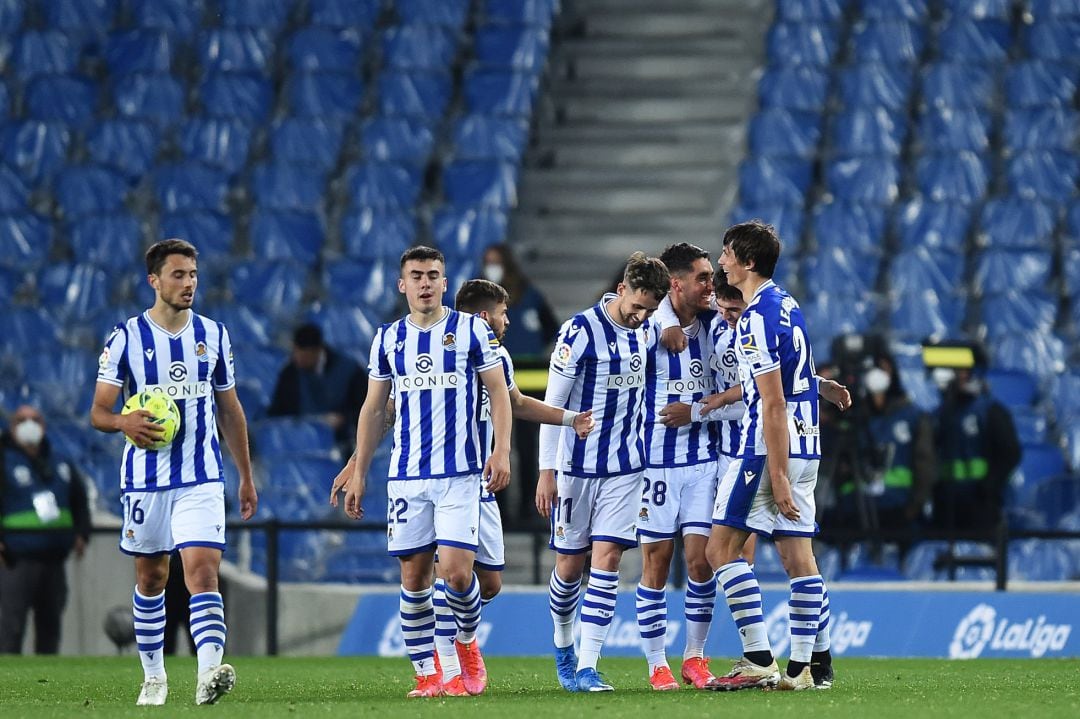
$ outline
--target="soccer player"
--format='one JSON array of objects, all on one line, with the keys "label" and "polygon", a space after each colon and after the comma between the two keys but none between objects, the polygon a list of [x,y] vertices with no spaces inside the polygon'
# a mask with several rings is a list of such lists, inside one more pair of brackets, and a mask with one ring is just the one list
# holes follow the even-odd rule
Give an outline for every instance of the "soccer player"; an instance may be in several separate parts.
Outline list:
[{"label": "soccer player", "polygon": [[[500,344],[497,350],[509,394],[514,419],[554,425],[572,426],[578,437],[585,438],[593,428],[592,411],[576,413],[553,407],[521,393],[514,382],[514,369],[510,355],[502,345],[509,323],[507,311],[508,293],[500,285],[482,278],[466,281],[459,290],[455,299],[455,310],[476,315],[490,326]],[[434,602],[436,623],[435,636],[436,650],[439,656],[444,686],[450,684],[459,673],[469,694],[481,694],[486,686],[486,670],[476,642],[466,641],[468,637],[456,625],[445,596],[445,580],[440,577],[435,580]],[[481,605],[489,603],[501,591],[504,562],[504,546],[501,517],[495,495],[479,486],[480,513],[477,556],[474,564],[480,587]],[[482,456],[485,460],[492,450],[494,437],[490,414],[490,399],[485,389],[481,388],[479,415]]]},{"label": "soccer player", "polygon": [[[777,686],[781,689],[798,690],[815,688],[810,666],[817,636],[825,588],[814,558],[811,540],[816,533],[814,493],[820,454],[818,423],[818,394],[813,357],[799,303],[771,280],[780,252],[780,242],[771,226],[754,221],[731,226],[727,231],[720,264],[730,284],[740,289],[749,302],[737,326],[735,342],[745,405],[739,461],[731,463],[718,488],[711,535],[707,550],[719,589],[723,590],[743,643],[743,655],[729,674],[715,683],[719,689],[737,689],[753,686]],[[740,553],[751,531],[772,537],[792,584],[789,611],[791,657],[783,678],[773,657],[765,627],[758,581]]]},{"label": "soccer player", "polygon": [[[649,319],[670,288],[670,275],[661,260],[639,253],[630,256],[616,294],[605,295],[599,303],[563,324],[551,361],[545,403],[577,412],[593,409],[597,430],[580,440],[567,428],[541,426],[539,477],[535,503],[540,514],[552,522],[551,546],[558,553],[549,586],[557,671],[560,684],[569,691],[611,691],[613,687],[603,682],[595,668],[614,613],[618,584],[618,569],[623,550],[636,545],[635,527],[643,485],[644,449],[643,438],[645,374],[648,348],[656,338]],[[581,611],[580,657],[574,651],[574,620],[587,551],[592,551],[591,572]]]},{"label": "soccer player", "polygon": [[[401,255],[398,286],[409,304],[408,316],[380,328],[371,347],[368,392],[357,423],[357,446],[345,491],[345,512],[353,519],[363,518],[362,501],[371,460],[381,437],[390,389],[394,383],[396,408],[388,487],[388,550],[401,561],[400,613],[403,638],[416,673],[416,687],[408,697],[463,696],[468,694],[461,677],[444,687],[435,665],[432,581],[435,548],[439,549],[441,572],[445,578],[447,601],[462,632],[461,642],[472,643],[480,620],[480,589],[473,569],[480,524],[480,506],[476,494],[483,479],[487,490],[496,493],[509,483],[510,399],[497,349],[499,341],[481,318],[452,310],[442,304],[447,285],[444,256],[438,250],[417,245]],[[478,426],[479,384],[488,391],[495,446],[484,462]]]},{"label": "soccer player", "polygon": [[[224,476],[219,440],[219,427],[240,473],[239,500],[241,517],[247,521],[257,510],[257,494],[252,478],[246,420],[235,390],[234,366],[230,338],[226,326],[192,311],[198,279],[196,247],[178,238],[153,244],[145,254],[149,283],[156,293],[154,306],[116,326],[108,338],[100,358],[90,423],[102,432],[123,432],[132,443],[123,454],[121,469],[124,514],[120,550],[134,557],[137,582],[133,599],[134,623],[144,679],[137,705],[165,705],[168,689],[164,662],[165,592],[171,552],[179,548],[190,599],[190,624],[198,661],[195,704],[213,704],[232,689],[236,679],[233,667],[222,662],[226,633],[222,596],[218,590],[218,571],[225,544]],[[183,419],[174,440],[162,450],[147,449],[163,432],[144,409],[123,415],[114,411],[121,389],[126,397],[142,392],[161,392],[175,399]]]}]

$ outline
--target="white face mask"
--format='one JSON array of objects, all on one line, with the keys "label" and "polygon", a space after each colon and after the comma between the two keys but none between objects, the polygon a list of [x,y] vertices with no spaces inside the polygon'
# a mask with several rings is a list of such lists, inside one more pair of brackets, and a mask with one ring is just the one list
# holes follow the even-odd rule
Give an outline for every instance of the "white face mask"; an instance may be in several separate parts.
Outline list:
[{"label": "white face mask", "polygon": [[492,282],[497,284],[501,283],[504,277],[504,267],[500,264],[492,263],[488,263],[483,266],[482,274],[484,278]]},{"label": "white face mask", "polygon": [[44,427],[37,421],[30,419],[25,419],[12,428],[12,433],[13,437],[18,444],[29,447],[36,447],[40,444],[44,437]]},{"label": "white face mask", "polygon": [[891,379],[888,372],[878,367],[873,367],[864,374],[863,383],[869,393],[874,394],[880,394],[886,392],[889,388],[891,383]]}]

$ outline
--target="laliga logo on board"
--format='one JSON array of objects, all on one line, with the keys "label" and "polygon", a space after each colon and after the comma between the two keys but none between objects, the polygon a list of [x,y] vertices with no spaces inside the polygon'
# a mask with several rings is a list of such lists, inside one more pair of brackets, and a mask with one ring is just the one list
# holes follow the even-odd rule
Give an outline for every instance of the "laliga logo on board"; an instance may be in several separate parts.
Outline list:
[{"label": "laliga logo on board", "polygon": [[1047,624],[1045,615],[1039,615],[1036,619],[1028,618],[1021,622],[1011,622],[1006,618],[998,619],[996,610],[987,604],[979,603],[959,622],[949,649],[949,657],[955,659],[978,658],[988,646],[991,650],[1029,652],[1032,658],[1042,657],[1048,650],[1057,652],[1063,650],[1073,627],[1068,624]]}]

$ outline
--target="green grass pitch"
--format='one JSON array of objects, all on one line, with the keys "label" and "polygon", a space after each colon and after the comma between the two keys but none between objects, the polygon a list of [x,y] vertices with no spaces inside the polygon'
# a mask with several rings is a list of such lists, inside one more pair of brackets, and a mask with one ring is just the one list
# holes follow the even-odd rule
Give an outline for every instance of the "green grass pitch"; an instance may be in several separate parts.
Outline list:
[{"label": "green grass pitch", "polygon": [[[169,717],[194,713],[224,717],[399,717],[454,716],[448,712],[462,711],[462,717],[491,716],[536,719],[571,717],[649,717],[656,719],[691,717],[845,718],[1000,717],[1080,717],[1080,660],[976,660],[968,661],[837,659],[837,685],[829,691],[786,693],[751,690],[735,693],[687,691],[652,693],[645,680],[643,659],[603,659],[600,667],[617,691],[608,695],[570,695],[558,688],[550,658],[490,658],[488,663],[491,679],[487,694],[474,698],[407,700],[403,697],[412,684],[409,665],[405,659],[349,658],[231,658],[238,672],[237,688],[214,707],[194,707],[194,659],[170,659],[170,697],[166,708],[134,707],[142,672],[135,657],[83,658],[7,657],[0,659],[0,713],[5,717]],[[714,670],[726,669],[728,661],[714,660]]]}]

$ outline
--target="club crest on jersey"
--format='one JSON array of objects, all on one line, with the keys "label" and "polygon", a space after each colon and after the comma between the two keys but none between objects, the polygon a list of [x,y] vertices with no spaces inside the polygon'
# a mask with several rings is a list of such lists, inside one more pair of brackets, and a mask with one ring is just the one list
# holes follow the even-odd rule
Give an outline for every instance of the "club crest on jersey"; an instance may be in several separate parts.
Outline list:
[{"label": "club crest on jersey", "polygon": [[196,343],[194,351],[196,358],[201,362],[209,362],[209,356],[206,344],[200,341],[201,342]]},{"label": "club crest on jersey", "polygon": [[648,507],[642,507],[639,512],[638,517],[638,521],[643,522],[648,522],[649,518]]},{"label": "club crest on jersey", "polygon": [[125,537],[129,540],[134,540],[135,536],[135,533],[133,529],[127,529],[125,533]]},{"label": "club crest on jersey", "polygon": [[455,349],[456,345],[456,338],[454,333],[448,332],[443,335],[442,340],[442,344],[443,348],[447,350],[451,350]]},{"label": "club crest on jersey", "polygon": [[561,525],[557,525],[555,532],[555,537],[559,539],[565,539],[565,534],[564,529]]}]

